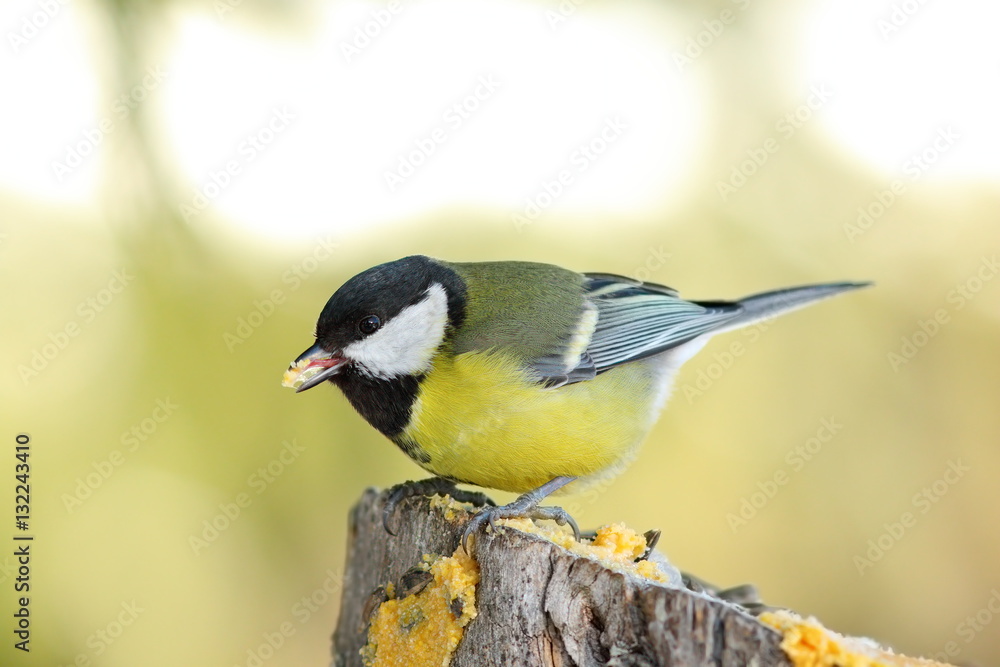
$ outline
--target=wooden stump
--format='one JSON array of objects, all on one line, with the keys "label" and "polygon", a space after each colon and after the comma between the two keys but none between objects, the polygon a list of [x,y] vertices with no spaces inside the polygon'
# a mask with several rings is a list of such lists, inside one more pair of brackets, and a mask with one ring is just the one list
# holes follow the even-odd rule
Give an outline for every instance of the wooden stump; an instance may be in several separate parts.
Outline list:
[{"label": "wooden stump", "polygon": [[[527,666],[668,665],[791,665],[780,646],[781,635],[731,603],[683,588],[675,588],[608,569],[598,561],[576,555],[538,536],[508,529],[478,535],[472,552],[479,564],[480,580],[475,593],[478,616],[469,623],[450,663],[455,667]],[[362,666],[361,649],[367,642],[365,613],[371,610],[372,592],[389,582],[396,582],[426,554],[450,555],[456,550],[467,515],[450,521],[425,498],[412,498],[398,505],[393,523],[397,527],[397,536],[388,535],[381,524],[385,495],[368,489],[351,512],[349,542],[340,615],[333,638],[333,664],[338,667]]]}]

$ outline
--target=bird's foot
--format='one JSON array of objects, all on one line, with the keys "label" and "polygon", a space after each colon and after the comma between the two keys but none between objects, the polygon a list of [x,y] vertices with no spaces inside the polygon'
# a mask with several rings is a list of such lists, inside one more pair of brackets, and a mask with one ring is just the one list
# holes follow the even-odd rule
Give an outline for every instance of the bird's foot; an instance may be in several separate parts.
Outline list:
[{"label": "bird's foot", "polygon": [[746,584],[723,589],[687,573],[682,573],[684,585],[690,590],[706,594],[741,607],[755,617],[765,612],[771,612],[783,609],[784,608],[768,605],[763,602],[757,589],[753,584]]},{"label": "bird's foot", "polygon": [[463,533],[461,543],[468,554],[468,539],[485,524],[496,530],[495,520],[511,518],[522,518],[552,520],[561,525],[570,525],[576,539],[580,540],[580,531],[575,521],[566,511],[559,507],[539,507],[539,503],[552,493],[576,479],[575,477],[557,477],[537,488],[523,494],[507,505],[483,508],[470,520]]},{"label": "bird's foot", "polygon": [[661,531],[657,529],[652,529],[645,532],[644,536],[647,545],[644,551],[640,556],[636,558],[634,562],[640,562],[644,560],[648,560],[654,551],[661,535]]},{"label": "bird's foot", "polygon": [[390,535],[396,535],[395,530],[389,526],[397,505],[411,497],[420,496],[446,495],[460,502],[465,502],[480,506],[494,506],[495,504],[488,496],[480,492],[458,489],[454,481],[439,477],[435,477],[417,481],[408,481],[394,486],[389,489],[383,511],[382,518],[383,526]]}]

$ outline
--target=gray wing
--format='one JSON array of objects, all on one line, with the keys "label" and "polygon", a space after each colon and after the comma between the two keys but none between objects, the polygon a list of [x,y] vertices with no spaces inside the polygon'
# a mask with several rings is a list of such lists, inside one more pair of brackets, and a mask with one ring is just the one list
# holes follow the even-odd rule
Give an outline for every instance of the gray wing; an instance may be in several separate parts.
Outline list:
[{"label": "gray wing", "polygon": [[674,289],[661,285],[641,282],[612,274],[588,273],[584,275],[585,307],[572,340],[558,352],[538,359],[532,364],[548,387],[588,380],[618,365],[650,357],[703,336],[744,327],[846,291],[867,287],[870,283],[842,282],[787,288],[752,295],[737,301],[688,301],[680,298]]},{"label": "gray wing", "polygon": [[605,274],[585,274],[585,285],[589,299],[598,308],[598,320],[586,350],[598,374],[621,364],[655,355],[705,334],[722,328],[740,317],[744,309],[738,303],[720,302],[696,303],[679,298],[676,291],[665,286],[635,281],[624,277]]},{"label": "gray wing", "polygon": [[620,364],[654,355],[721,327],[739,316],[742,309],[738,304],[723,303],[703,305],[681,299],[675,290],[665,286],[641,282],[612,274],[588,273],[583,275],[584,305],[572,336],[564,340],[559,349],[532,361],[531,367],[545,386],[551,388],[588,380]]}]

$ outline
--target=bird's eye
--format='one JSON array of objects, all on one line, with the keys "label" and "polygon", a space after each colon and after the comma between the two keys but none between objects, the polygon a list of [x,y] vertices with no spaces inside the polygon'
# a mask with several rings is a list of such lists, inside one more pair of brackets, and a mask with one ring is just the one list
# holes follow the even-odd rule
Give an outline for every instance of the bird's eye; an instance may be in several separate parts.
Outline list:
[{"label": "bird's eye", "polygon": [[371,315],[364,318],[360,321],[358,326],[361,333],[365,335],[369,335],[377,331],[381,326],[381,321],[379,317],[374,315]]}]

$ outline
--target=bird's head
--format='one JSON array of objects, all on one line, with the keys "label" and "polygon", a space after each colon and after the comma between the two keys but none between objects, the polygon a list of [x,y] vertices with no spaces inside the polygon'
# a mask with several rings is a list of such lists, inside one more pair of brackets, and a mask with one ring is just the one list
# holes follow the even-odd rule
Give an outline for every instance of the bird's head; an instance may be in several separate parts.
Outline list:
[{"label": "bird's head", "polygon": [[430,368],[432,358],[443,342],[449,325],[455,326],[464,314],[464,286],[456,274],[444,265],[422,256],[412,256],[374,267],[351,278],[332,295],[320,314],[316,328],[316,343],[297,357],[286,372],[282,384],[300,392],[342,375],[356,373],[370,378],[389,379],[422,374]]}]

